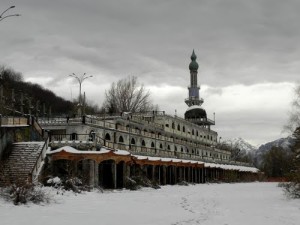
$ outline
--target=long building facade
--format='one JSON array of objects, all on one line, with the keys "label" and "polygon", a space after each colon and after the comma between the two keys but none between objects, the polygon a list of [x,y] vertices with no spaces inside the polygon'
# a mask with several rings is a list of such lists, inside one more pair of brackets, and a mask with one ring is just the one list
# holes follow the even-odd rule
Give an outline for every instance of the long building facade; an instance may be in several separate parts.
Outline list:
[{"label": "long building facade", "polygon": [[60,117],[54,118],[39,118],[39,122],[49,139],[50,150],[47,154],[54,173],[60,171],[58,161],[63,161],[62,165],[70,169],[69,173],[75,176],[82,174],[88,174],[88,183],[95,186],[99,185],[110,188],[126,187],[126,179],[139,171],[150,179],[155,180],[162,184],[174,184],[180,181],[202,183],[212,180],[229,180],[234,178],[238,180],[254,180],[257,176],[257,169],[239,162],[235,162],[231,155],[230,150],[221,148],[218,142],[218,133],[210,128],[216,123],[208,118],[205,109],[201,106],[204,101],[200,96],[200,86],[198,86],[198,64],[193,50],[189,67],[190,71],[190,85],[188,89],[188,98],[184,100],[188,107],[183,118],[176,116],[167,115],[164,111],[154,111],[141,113],[121,112],[115,115],[106,114],[95,116],[85,115],[81,117],[67,118]]}]

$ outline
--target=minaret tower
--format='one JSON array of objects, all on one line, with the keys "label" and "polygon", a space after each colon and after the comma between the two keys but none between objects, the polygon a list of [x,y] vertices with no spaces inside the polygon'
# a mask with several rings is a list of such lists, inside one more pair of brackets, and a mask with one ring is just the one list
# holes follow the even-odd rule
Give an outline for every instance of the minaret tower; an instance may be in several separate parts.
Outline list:
[{"label": "minaret tower", "polygon": [[191,56],[191,63],[189,64],[190,76],[190,85],[188,88],[189,92],[189,96],[185,101],[185,102],[189,107],[186,111],[184,117],[185,115],[185,120],[187,120],[198,125],[204,126],[210,128],[211,125],[214,125],[214,121],[211,120],[207,118],[206,110],[201,107],[204,101],[199,95],[200,87],[197,82],[198,67],[199,67],[197,62],[196,61],[197,56],[195,54],[194,49],[193,52]]},{"label": "minaret tower", "polygon": [[190,76],[190,85],[188,88],[189,92],[189,96],[186,100],[185,98],[185,103],[190,107],[194,105],[200,106],[203,104],[204,100],[201,98],[200,97],[199,93],[200,87],[197,82],[198,67],[199,67],[197,62],[196,61],[197,57],[193,49],[193,52],[191,56],[191,63],[189,64]]}]

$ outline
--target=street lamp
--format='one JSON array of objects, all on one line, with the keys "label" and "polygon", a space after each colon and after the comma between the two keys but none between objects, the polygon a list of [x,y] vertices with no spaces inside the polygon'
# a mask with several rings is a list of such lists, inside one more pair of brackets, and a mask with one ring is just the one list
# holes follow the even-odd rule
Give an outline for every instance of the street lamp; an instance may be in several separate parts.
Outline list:
[{"label": "street lamp", "polygon": [[0,21],[1,21],[8,17],[19,16],[20,16],[20,14],[16,14],[4,15],[6,12],[13,8],[15,8],[15,6],[10,6],[10,7],[3,11],[0,15]]},{"label": "street lamp", "polygon": [[79,99],[80,115],[81,115],[82,100],[81,95],[81,86],[84,80],[88,79],[89,78],[94,76],[90,75],[86,75],[86,73],[82,74],[84,75],[78,76],[74,73],[72,73],[72,74],[68,76],[75,78],[79,83]]}]

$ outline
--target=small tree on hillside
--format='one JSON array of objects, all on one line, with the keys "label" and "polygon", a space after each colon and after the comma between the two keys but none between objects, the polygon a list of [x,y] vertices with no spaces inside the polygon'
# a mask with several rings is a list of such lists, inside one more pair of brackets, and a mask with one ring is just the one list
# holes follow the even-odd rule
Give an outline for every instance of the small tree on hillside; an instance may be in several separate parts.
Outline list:
[{"label": "small tree on hillside", "polygon": [[288,177],[291,182],[285,185],[286,190],[291,196],[295,197],[300,198],[300,83],[295,90],[295,98],[292,104],[292,110],[287,124],[285,127],[285,129],[293,132],[294,143],[291,147],[292,153],[292,158],[290,162],[289,163],[291,164],[291,168],[289,172]]},{"label": "small tree on hillside", "polygon": [[137,81],[137,77],[133,76],[128,77],[120,80],[116,82],[112,83],[110,89],[105,92],[106,98],[103,107],[107,109],[109,113],[128,112],[143,112],[152,110],[153,108],[152,102],[150,98],[150,94],[149,90],[146,90],[143,84],[141,86]]},{"label": "small tree on hillside", "polygon": [[277,147],[273,146],[270,151],[264,154],[263,159],[263,170],[268,177],[283,177],[287,175],[291,168],[291,161],[292,157],[291,153],[281,147]]}]

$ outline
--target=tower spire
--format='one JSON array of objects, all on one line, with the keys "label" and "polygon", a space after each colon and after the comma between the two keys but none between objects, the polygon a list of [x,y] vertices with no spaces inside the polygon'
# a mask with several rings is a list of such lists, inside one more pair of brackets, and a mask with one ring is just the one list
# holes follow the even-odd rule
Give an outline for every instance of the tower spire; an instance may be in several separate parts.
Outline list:
[{"label": "tower spire", "polygon": [[195,105],[201,106],[203,104],[204,100],[201,98],[200,97],[199,92],[200,88],[198,85],[197,80],[198,68],[199,66],[197,62],[196,61],[197,57],[194,50],[193,51],[191,57],[191,61],[189,65],[190,75],[190,85],[188,88],[189,92],[189,96],[185,101],[185,102],[189,107]]}]

